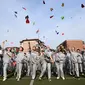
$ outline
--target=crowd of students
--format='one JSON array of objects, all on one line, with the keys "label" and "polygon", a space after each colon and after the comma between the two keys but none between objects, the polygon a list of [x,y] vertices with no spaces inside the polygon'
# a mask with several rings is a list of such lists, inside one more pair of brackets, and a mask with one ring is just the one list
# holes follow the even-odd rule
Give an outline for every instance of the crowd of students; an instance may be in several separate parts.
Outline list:
[{"label": "crowd of students", "polygon": [[71,75],[77,78],[80,78],[80,75],[84,75],[85,73],[85,49],[82,51],[79,49],[76,50],[75,47],[74,47],[70,49],[64,49],[64,47],[63,46],[59,46],[56,51],[51,51],[50,48],[46,47],[45,48],[43,47],[40,48],[40,53],[37,52],[36,46],[33,46],[31,50],[32,51],[24,52],[23,46],[19,48],[19,52],[17,53],[15,49],[7,48],[9,49],[2,49],[0,46],[0,75],[3,76],[3,81],[6,81],[7,79],[7,71],[11,69],[9,68],[13,68],[11,70],[15,69],[14,70],[14,74],[18,74],[16,76],[16,78],[18,82],[21,78],[22,73],[25,72],[26,74],[26,76],[32,76],[30,77],[34,80],[35,79],[37,75],[37,71],[39,71],[39,79],[40,81],[47,72],[48,78],[48,80],[51,81],[51,76],[54,74],[56,74],[56,78],[58,79],[63,78],[61,79],[65,80],[65,75]]}]

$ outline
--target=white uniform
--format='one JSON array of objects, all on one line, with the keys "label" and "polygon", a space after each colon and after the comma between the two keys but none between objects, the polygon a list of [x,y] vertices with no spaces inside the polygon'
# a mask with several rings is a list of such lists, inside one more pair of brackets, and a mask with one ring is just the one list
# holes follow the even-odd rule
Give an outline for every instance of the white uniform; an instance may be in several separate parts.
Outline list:
[{"label": "white uniform", "polygon": [[64,77],[63,66],[65,62],[65,55],[61,52],[60,52],[56,54],[55,57],[55,63],[57,70],[58,75],[57,79],[59,79],[61,76],[64,81],[65,78]]},{"label": "white uniform", "polygon": [[31,74],[33,81],[35,79],[36,75],[37,65],[36,67],[37,61],[37,56],[38,56],[36,52],[31,52],[30,57],[30,62]]},{"label": "white uniform", "polygon": [[41,69],[40,60],[40,56],[37,56],[37,60],[35,61],[37,61],[36,66],[37,64],[37,70],[40,71]]},{"label": "white uniform", "polygon": [[82,56],[79,52],[77,58],[79,68],[81,73],[83,72],[82,63]]},{"label": "white uniform", "polygon": [[[5,50],[3,57],[3,80],[4,82],[7,78],[7,69],[9,62],[10,64],[11,57],[9,57],[13,55],[12,54],[11,52],[6,52]],[[7,56],[7,54],[8,54],[8,55]]]},{"label": "white uniform", "polygon": [[24,53],[25,52],[19,52],[16,59],[16,65],[17,77],[16,76],[17,81],[19,81],[21,77],[22,65],[23,65],[22,62],[25,58]]},{"label": "white uniform", "polygon": [[30,53],[27,52],[26,54],[27,58],[27,76],[31,75],[30,74]]},{"label": "white uniform", "polygon": [[42,77],[46,71],[46,67],[47,68],[48,76],[49,81],[51,81],[51,65],[50,58],[52,54],[53,53],[49,51],[45,51],[42,55],[41,53],[40,59],[41,69],[41,73],[39,77],[40,81]]},{"label": "white uniform", "polygon": [[73,65],[72,64],[73,70],[73,71],[74,76],[76,72],[76,76],[79,77],[79,70],[78,63],[78,59],[77,61],[78,57],[77,59],[78,53],[76,52],[71,52],[72,63]]},{"label": "white uniform", "polygon": [[47,62],[46,64],[44,53],[43,56],[41,53],[40,59],[41,69],[41,73],[39,77],[39,79],[42,78],[42,77],[46,71],[46,66]]},{"label": "white uniform", "polygon": [[52,52],[50,51],[46,51],[45,54],[46,55],[45,59],[47,64],[46,63],[46,67],[48,72],[48,78],[50,81],[51,77],[51,61],[50,57],[52,57]]},{"label": "white uniform", "polygon": [[72,66],[71,54],[69,53],[67,53],[67,56],[66,54],[68,63],[69,74],[71,74]]}]

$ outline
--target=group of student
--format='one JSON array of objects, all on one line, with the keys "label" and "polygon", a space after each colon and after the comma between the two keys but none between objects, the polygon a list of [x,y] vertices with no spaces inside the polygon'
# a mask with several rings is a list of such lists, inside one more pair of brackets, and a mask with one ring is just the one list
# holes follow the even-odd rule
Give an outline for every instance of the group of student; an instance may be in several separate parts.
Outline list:
[{"label": "group of student", "polygon": [[[51,77],[53,73],[57,73],[56,74],[57,79],[63,78],[61,79],[65,80],[65,76],[63,75],[67,74],[72,75],[78,78],[81,76],[79,75],[84,75],[85,71],[85,53],[84,49],[81,53],[80,49],[75,50],[75,48],[74,47],[70,49],[64,49],[63,46],[59,46],[56,51],[51,51],[49,47],[43,48],[45,47],[41,47],[40,52],[41,53],[37,52],[36,46],[33,46],[31,50],[32,51],[24,52],[24,51],[23,47],[20,47],[19,50],[18,54],[14,54],[11,50],[11,48],[5,49],[4,50],[3,54],[2,56],[0,51],[0,55],[1,59],[0,61],[2,61],[1,67],[3,68],[0,68],[0,72],[4,73],[3,74],[3,81],[6,81],[7,79],[7,67],[8,69],[10,63],[16,62],[15,68],[15,72],[13,72],[17,74],[16,77],[17,81],[20,81],[22,73],[23,66],[24,67],[25,67],[24,71],[26,71],[26,75],[28,76],[32,76],[31,77],[33,81],[35,79],[37,75],[37,71],[41,72],[39,74],[39,79],[40,81],[47,72],[48,78],[48,80],[51,81]],[[10,65],[10,66],[14,66],[12,65]]]}]

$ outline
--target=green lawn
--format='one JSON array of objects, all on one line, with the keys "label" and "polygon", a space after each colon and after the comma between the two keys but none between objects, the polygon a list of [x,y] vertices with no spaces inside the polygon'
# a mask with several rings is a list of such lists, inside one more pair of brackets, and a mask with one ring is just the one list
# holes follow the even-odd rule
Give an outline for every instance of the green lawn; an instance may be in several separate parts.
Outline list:
[{"label": "green lawn", "polygon": [[[35,80],[33,85],[85,85],[85,79],[83,78],[82,78],[79,80],[71,77],[67,77],[67,79],[65,80],[61,80],[63,79],[58,80],[54,77],[53,77],[51,82],[49,82],[46,78],[40,81],[37,79]],[[7,81],[3,82],[4,81],[0,80],[0,85],[30,85],[30,83],[31,79],[27,77],[22,78],[18,83],[14,77],[11,77],[13,78],[9,78]]]}]

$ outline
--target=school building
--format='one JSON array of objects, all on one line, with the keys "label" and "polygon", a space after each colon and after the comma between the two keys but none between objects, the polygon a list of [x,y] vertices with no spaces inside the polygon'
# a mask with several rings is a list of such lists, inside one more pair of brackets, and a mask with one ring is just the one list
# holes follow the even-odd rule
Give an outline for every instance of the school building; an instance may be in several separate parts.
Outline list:
[{"label": "school building", "polygon": [[81,51],[84,47],[85,49],[85,45],[84,41],[80,40],[66,40],[59,45],[59,46],[62,45],[66,48],[64,49],[72,49],[70,48],[75,47],[75,49],[80,49]]},{"label": "school building", "polygon": [[20,42],[20,47],[21,45],[24,49],[24,52],[26,52],[32,49],[33,46],[36,46],[38,51],[40,50],[39,47],[44,47],[42,46],[47,47],[43,44],[45,43],[38,39],[26,39],[21,41]]}]

